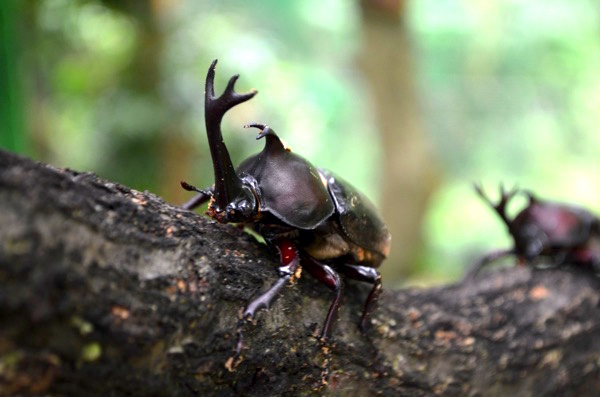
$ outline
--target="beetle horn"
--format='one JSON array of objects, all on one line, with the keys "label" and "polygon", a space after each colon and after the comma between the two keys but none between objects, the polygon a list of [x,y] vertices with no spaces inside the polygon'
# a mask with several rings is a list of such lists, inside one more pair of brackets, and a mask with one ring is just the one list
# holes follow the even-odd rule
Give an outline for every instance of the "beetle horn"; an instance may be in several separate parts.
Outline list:
[{"label": "beetle horn", "polygon": [[249,93],[242,94],[235,92],[234,86],[240,75],[234,75],[229,81],[222,95],[218,97],[215,96],[214,87],[215,68],[218,60],[214,60],[210,66],[206,79],[205,92],[205,121],[208,139],[213,165],[215,179],[214,200],[214,206],[217,211],[222,211],[242,190],[242,183],[235,171],[230,156],[223,140],[221,129],[220,125],[224,115],[229,109],[250,99],[256,95],[257,91],[252,89]]},{"label": "beetle horn", "polygon": [[539,201],[537,197],[530,191],[525,191],[525,195],[526,195],[529,201],[529,205],[531,205],[538,202]]},{"label": "beetle horn", "polygon": [[518,191],[516,187],[509,191],[506,190],[503,184],[500,184],[500,201],[495,205],[485,193],[481,185],[477,183],[473,185],[475,190],[480,197],[494,209],[510,229],[512,222],[508,217],[507,211],[507,205],[511,198],[512,199]]},{"label": "beetle horn", "polygon": [[252,124],[244,125],[244,128],[256,128],[261,130],[257,136],[256,139],[258,140],[268,135],[276,135],[274,131],[267,125],[259,123],[254,123]]},{"label": "beetle horn", "polygon": [[256,138],[258,140],[266,136],[266,147],[268,151],[286,151],[285,145],[281,141],[273,129],[272,129],[267,125],[259,123],[254,123],[243,126],[246,128],[256,128],[261,130]]}]

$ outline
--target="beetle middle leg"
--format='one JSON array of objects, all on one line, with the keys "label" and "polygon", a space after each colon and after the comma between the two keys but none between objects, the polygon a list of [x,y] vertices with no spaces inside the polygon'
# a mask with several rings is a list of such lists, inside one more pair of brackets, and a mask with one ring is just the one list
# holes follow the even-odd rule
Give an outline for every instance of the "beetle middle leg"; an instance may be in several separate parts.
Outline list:
[{"label": "beetle middle leg", "polygon": [[343,283],[338,273],[331,267],[318,261],[311,257],[306,255],[302,259],[303,266],[312,276],[326,285],[336,293],[328,311],[322,330],[319,336],[321,340],[327,339],[329,335],[334,317],[340,305],[343,288]]},{"label": "beetle middle leg", "polygon": [[355,280],[369,283],[373,285],[373,286],[365,302],[364,309],[359,324],[360,330],[364,332],[366,329],[366,323],[382,291],[381,274],[375,268],[359,265],[343,264],[337,267],[337,270],[345,275],[345,276]]}]

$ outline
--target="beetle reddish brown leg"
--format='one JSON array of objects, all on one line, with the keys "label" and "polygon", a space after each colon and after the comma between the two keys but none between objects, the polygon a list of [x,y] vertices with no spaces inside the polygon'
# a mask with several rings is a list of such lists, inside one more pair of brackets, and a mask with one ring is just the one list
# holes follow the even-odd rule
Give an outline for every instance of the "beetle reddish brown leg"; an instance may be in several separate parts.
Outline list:
[{"label": "beetle reddish brown leg", "polygon": [[243,316],[245,318],[253,318],[256,312],[263,308],[268,308],[276,296],[286,283],[296,272],[300,266],[300,260],[295,245],[288,239],[282,239],[273,243],[280,252],[280,262],[283,266],[279,267],[278,270],[280,277],[268,290],[249,304],[245,310]]},{"label": "beetle reddish brown leg", "polygon": [[300,259],[295,245],[287,238],[270,242],[279,250],[280,256],[280,262],[283,266],[278,268],[280,278],[264,293],[250,302],[243,313],[242,319],[238,325],[238,340],[236,346],[236,358],[240,354],[243,344],[242,327],[244,320],[253,319],[256,313],[263,308],[268,308],[288,281],[292,278],[300,267]]},{"label": "beetle reddish brown leg", "polygon": [[344,264],[338,267],[338,271],[342,273],[346,276],[355,280],[366,282],[373,284],[373,286],[365,302],[364,309],[359,324],[360,331],[366,331],[367,321],[380,295],[382,290],[381,275],[376,269],[369,267],[357,265]]},{"label": "beetle reddish brown leg", "polygon": [[494,251],[487,254],[481,258],[476,262],[472,266],[464,278],[465,281],[473,279],[484,267],[490,263],[499,259],[505,256],[514,255],[516,250],[512,249],[506,249]]},{"label": "beetle reddish brown leg", "polygon": [[[252,319],[259,310],[263,308],[268,308],[276,297],[277,297],[280,291],[290,279],[294,272],[291,267],[285,266],[287,267],[280,267],[279,270],[281,277],[264,293],[257,298],[250,302],[244,311],[243,316],[246,319]],[[286,269],[283,271],[280,269]]]},{"label": "beetle reddish brown leg", "polygon": [[338,273],[329,266],[319,262],[308,256],[303,256],[302,261],[304,268],[314,277],[336,292],[333,302],[331,304],[321,332],[319,338],[323,340],[328,338],[334,317],[339,307],[343,288],[343,283]]}]

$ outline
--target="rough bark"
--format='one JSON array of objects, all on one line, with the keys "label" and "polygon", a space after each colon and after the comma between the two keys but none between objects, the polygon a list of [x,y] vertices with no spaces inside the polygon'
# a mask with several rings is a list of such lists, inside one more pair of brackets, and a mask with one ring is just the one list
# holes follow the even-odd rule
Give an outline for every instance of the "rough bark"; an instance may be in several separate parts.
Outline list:
[{"label": "rough bark", "polygon": [[[0,150],[0,394],[99,395],[308,395],[313,394],[415,396],[537,395],[590,396],[600,391],[599,283],[596,277],[576,271],[545,269],[514,268],[485,272],[474,282],[427,289],[409,289],[384,292],[366,335],[355,328],[368,287],[349,282],[328,351],[313,336],[323,320],[333,294],[309,277],[303,277],[287,289],[270,310],[260,312],[256,324],[246,324],[244,359],[232,373],[224,365],[232,354],[239,309],[276,279],[274,256],[252,237],[234,226],[216,224],[202,216],[165,203],[160,198],[99,179],[91,174],[51,168]],[[321,380],[328,361],[330,373],[327,386]]]}]

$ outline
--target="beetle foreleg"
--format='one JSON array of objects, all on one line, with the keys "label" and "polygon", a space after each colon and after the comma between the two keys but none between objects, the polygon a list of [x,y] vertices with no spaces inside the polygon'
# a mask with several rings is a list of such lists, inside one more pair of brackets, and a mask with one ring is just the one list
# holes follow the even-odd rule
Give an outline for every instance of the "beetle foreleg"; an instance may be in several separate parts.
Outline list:
[{"label": "beetle foreleg", "polygon": [[331,267],[325,264],[319,262],[312,258],[307,256],[302,258],[304,267],[310,274],[336,292],[333,302],[331,304],[328,312],[321,332],[319,336],[321,340],[327,339],[330,333],[333,319],[339,307],[343,288],[343,283],[338,273]]},{"label": "beetle foreleg", "polygon": [[381,274],[374,268],[357,265],[344,264],[337,269],[348,277],[360,281],[367,282],[374,285],[373,286],[366,300],[361,318],[359,323],[359,327],[363,332],[366,330],[367,320],[375,305],[382,291]]},{"label": "beetle foreleg", "polygon": [[243,338],[242,331],[243,323],[247,320],[253,319],[258,311],[263,308],[268,308],[277,296],[286,283],[291,280],[300,268],[300,259],[297,251],[293,243],[287,239],[282,239],[271,242],[278,248],[280,255],[280,261],[283,266],[278,268],[280,278],[264,293],[250,302],[243,312],[242,318],[238,324],[237,335],[238,337],[235,350],[236,352],[234,362],[236,362],[240,354],[243,347]]},{"label": "beetle foreleg", "polygon": [[467,281],[471,280],[476,277],[479,272],[487,265],[492,262],[497,260],[505,256],[511,255],[515,254],[515,250],[511,248],[512,249],[508,249],[493,251],[485,255],[472,265],[465,277],[463,281]]},{"label": "beetle foreleg", "polygon": [[294,275],[300,266],[300,263],[298,253],[293,243],[287,239],[282,239],[274,243],[280,253],[280,261],[283,266],[279,267],[278,270],[280,277],[267,291],[251,302],[244,311],[243,318],[253,318],[256,312],[257,312],[262,308],[268,308],[283,287]]},{"label": "beetle foreleg", "polygon": [[266,292],[251,302],[244,311],[243,318],[250,319],[254,318],[256,312],[263,308],[268,308],[274,299],[278,294],[283,287],[287,282],[291,276],[286,274],[278,279]]}]

